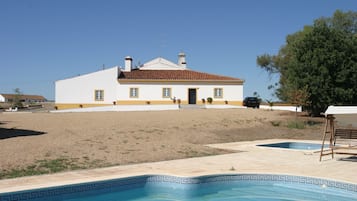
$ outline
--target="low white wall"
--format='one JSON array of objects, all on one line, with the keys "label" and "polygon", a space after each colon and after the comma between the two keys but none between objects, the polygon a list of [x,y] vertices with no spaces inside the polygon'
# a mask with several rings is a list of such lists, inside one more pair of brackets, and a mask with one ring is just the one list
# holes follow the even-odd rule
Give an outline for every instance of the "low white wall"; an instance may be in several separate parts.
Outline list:
[{"label": "low white wall", "polygon": [[53,113],[72,112],[97,112],[116,111],[153,111],[172,110],[177,110],[179,109],[178,105],[118,105],[114,106],[110,106],[96,107],[83,108],[67,109],[61,110],[57,110],[49,111]]},{"label": "low white wall", "polygon": [[[260,109],[273,110],[280,110],[291,111],[295,112],[296,111],[296,107],[294,106],[273,106],[271,107],[267,105],[260,105]],[[302,112],[302,107],[297,107],[297,112]]]}]

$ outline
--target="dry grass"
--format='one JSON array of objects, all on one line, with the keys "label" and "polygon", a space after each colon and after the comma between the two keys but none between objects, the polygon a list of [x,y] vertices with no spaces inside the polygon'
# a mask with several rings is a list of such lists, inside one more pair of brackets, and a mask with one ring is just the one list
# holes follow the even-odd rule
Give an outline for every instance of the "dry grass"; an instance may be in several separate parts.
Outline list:
[{"label": "dry grass", "polygon": [[[206,147],[205,144],[250,140],[277,138],[312,139],[319,140],[322,132],[322,124],[313,124],[303,129],[290,129],[285,126],[274,126],[271,122],[279,122],[283,125],[295,118],[293,113],[285,112],[256,110],[252,109],[234,109],[218,110],[211,109],[207,110],[192,110],[145,112],[109,112],[87,113],[57,113],[0,114],[0,171],[8,173],[3,178],[7,175],[13,175],[13,171],[24,172],[30,169],[29,174],[57,172],[81,168],[90,168],[176,159],[228,153],[228,150],[220,150]],[[300,115],[299,120],[306,122],[309,118]],[[43,167],[48,165],[57,164],[60,168]],[[320,122],[323,120],[317,118],[310,122]],[[23,176],[18,173],[14,176]]]}]

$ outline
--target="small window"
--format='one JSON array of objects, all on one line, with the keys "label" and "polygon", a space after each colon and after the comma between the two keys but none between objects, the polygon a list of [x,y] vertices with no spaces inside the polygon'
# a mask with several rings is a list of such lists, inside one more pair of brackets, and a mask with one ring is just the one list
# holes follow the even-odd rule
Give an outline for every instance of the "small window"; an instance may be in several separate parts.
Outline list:
[{"label": "small window", "polygon": [[214,98],[223,98],[223,89],[221,88],[214,88]]},{"label": "small window", "polygon": [[104,101],[104,90],[95,90],[95,101]]},{"label": "small window", "polygon": [[163,98],[171,98],[171,88],[163,88],[162,94]]},{"label": "small window", "polygon": [[130,98],[138,98],[138,94],[139,90],[138,88],[130,88]]}]

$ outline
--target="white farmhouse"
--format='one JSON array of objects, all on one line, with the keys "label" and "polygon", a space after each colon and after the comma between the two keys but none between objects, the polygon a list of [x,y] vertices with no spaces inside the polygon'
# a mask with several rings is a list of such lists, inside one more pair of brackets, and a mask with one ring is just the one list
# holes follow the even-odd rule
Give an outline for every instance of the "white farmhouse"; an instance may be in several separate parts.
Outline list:
[{"label": "white farmhouse", "polygon": [[48,101],[43,96],[37,95],[18,94],[17,94],[0,94],[0,102],[14,102],[16,100],[21,102],[30,103],[30,102],[35,103],[43,102]]},{"label": "white farmhouse", "polygon": [[126,57],[124,70],[118,66],[111,68],[67,79],[56,81],[55,86],[56,93],[55,97],[57,109],[62,109],[114,105],[119,105],[166,104],[208,104],[207,99],[212,98],[212,104],[242,105],[243,97],[243,80],[236,78],[205,73],[191,70],[186,67],[185,54],[179,53],[178,65],[163,58],[157,58],[146,63],[137,68],[132,68],[132,57]]}]

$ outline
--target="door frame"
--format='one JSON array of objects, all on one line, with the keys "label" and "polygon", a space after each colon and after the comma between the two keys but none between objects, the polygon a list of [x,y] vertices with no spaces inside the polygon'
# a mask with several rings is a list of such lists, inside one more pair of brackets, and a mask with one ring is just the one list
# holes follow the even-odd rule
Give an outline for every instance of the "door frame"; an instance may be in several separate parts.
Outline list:
[{"label": "door frame", "polygon": [[[197,104],[197,89],[199,88],[188,88],[188,104]],[[191,93],[190,93],[193,89],[194,91],[194,97],[195,95],[194,99],[194,103],[191,103]]]}]

